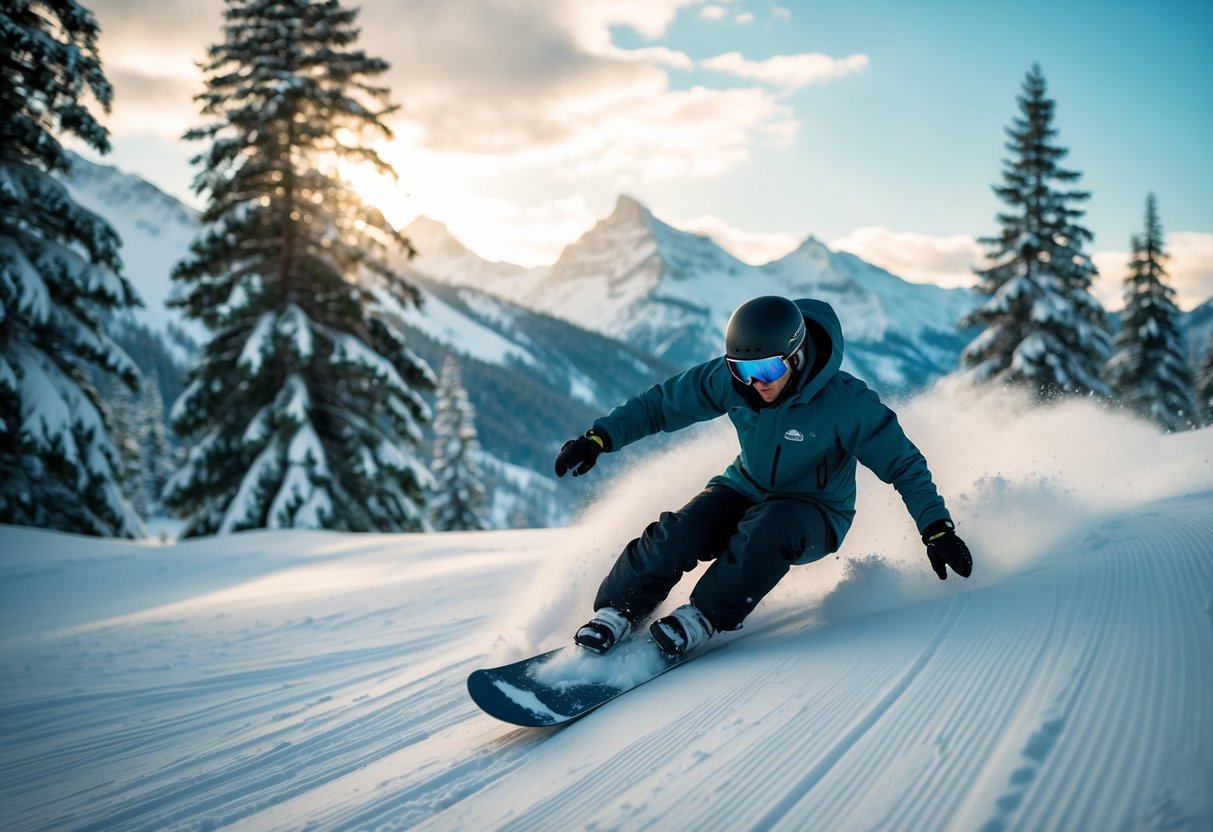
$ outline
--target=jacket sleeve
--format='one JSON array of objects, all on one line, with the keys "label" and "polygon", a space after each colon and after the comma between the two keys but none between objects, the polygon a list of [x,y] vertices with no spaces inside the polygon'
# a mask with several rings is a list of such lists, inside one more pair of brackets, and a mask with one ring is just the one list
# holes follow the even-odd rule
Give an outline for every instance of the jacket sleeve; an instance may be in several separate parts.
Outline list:
[{"label": "jacket sleeve", "polygon": [[943,499],[938,493],[924,456],[905,434],[894,412],[882,403],[876,393],[865,386],[854,394],[852,414],[854,418],[838,432],[843,446],[883,481],[894,486],[902,498],[920,533],[934,521],[951,519]]},{"label": "jacket sleeve", "polygon": [[679,430],[697,422],[709,420],[727,412],[726,402],[731,388],[731,381],[722,357],[694,367],[646,390],[613,409],[608,415],[594,421],[593,428],[606,434],[610,441],[608,450],[615,451],[637,440],[661,431],[668,432]]}]

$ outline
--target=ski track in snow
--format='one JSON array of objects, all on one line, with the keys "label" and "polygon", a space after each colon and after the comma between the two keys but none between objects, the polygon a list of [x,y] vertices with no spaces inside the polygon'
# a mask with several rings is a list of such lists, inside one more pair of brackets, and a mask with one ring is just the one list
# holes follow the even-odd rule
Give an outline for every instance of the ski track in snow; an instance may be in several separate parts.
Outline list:
[{"label": "ski track in snow", "polygon": [[[465,695],[465,676],[486,660],[500,606],[562,545],[561,530],[397,538],[293,534],[287,550],[275,554],[269,536],[237,536],[246,549],[269,552],[256,566],[230,564],[230,581],[209,573],[206,595],[169,590],[191,576],[159,568],[173,550],[0,527],[0,604],[26,593],[51,601],[60,585],[77,608],[5,630],[0,647],[0,825],[9,830],[278,829],[568,830],[573,829],[1102,829],[1207,830],[1213,823],[1213,492],[1159,502],[1087,529],[1030,570],[988,583],[949,583],[946,595],[881,613],[832,621],[785,605],[759,610],[742,636],[563,729],[515,729],[482,715]],[[72,575],[119,562],[129,591],[102,583],[104,616],[89,617],[89,591]]]}]

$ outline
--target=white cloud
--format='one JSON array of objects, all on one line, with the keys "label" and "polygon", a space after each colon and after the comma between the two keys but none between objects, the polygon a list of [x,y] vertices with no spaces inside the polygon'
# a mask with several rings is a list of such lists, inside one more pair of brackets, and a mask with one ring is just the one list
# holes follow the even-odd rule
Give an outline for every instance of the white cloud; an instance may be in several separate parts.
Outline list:
[{"label": "white cloud", "polygon": [[512,197],[492,196],[483,192],[485,182],[494,182],[501,170],[492,160],[470,155],[460,156],[436,153],[418,147],[406,140],[390,147],[383,156],[400,174],[399,182],[383,176],[367,165],[351,166],[342,171],[366,201],[378,207],[395,227],[404,228],[420,214],[445,224],[457,238],[483,258],[530,266],[553,263],[563,248],[591,227],[598,218],[591,210],[583,193],[569,193],[544,202],[522,206]]},{"label": "white cloud", "polygon": [[[732,13],[730,9],[724,5],[714,4],[702,6],[697,15],[700,19],[714,22],[724,20]],[[734,20],[738,25],[747,25],[752,23],[755,19],[755,14],[748,12],[742,12],[735,15]]]},{"label": "white cloud", "polygon": [[111,114],[100,118],[113,137],[160,136],[176,141],[188,129],[206,123],[192,97],[204,89],[201,73],[183,77],[153,74],[124,67],[116,62],[107,68],[107,76],[115,91]]},{"label": "white cloud", "polygon": [[1123,308],[1123,296],[1122,281],[1127,268],[1128,256],[1126,252],[1105,251],[1093,254],[1092,259],[1099,272],[1091,291],[1106,309],[1115,311]]},{"label": "white cloud", "polygon": [[591,38],[590,42],[603,45],[610,40],[602,41],[603,32],[611,25],[623,25],[650,39],[662,37],[681,9],[699,4],[703,0],[610,0],[606,2],[586,2],[582,0],[529,0],[529,5],[537,5],[576,23]]},{"label": "white cloud", "polygon": [[394,66],[384,80],[398,92],[402,119],[422,146],[435,152],[491,158],[508,171],[531,168],[558,175],[626,175],[639,182],[676,176],[715,176],[751,158],[757,145],[786,146],[799,127],[789,108],[779,105],[770,91],[724,86],[673,89],[669,72],[695,68],[689,56],[660,44],[625,50],[611,43],[611,26],[628,25],[648,36],[659,35],[692,0],[648,0],[633,2],[585,3],[574,0],[527,0],[515,3],[450,3],[445,0],[417,0],[408,8],[425,26],[377,26],[386,0],[367,0],[362,18],[367,52],[388,56]]},{"label": "white cloud", "polygon": [[828,244],[834,250],[847,251],[908,281],[920,283],[930,283],[950,288],[972,286],[976,282],[971,268],[984,262],[984,251],[973,237],[966,235],[938,237],[912,232],[894,232],[885,227],[873,226],[858,229]]},{"label": "white cloud", "polygon": [[[728,82],[675,90],[669,73],[695,69],[692,58],[657,41],[627,50],[612,43],[612,27],[628,26],[646,38],[660,38],[677,16],[703,0],[615,0],[605,3],[559,0],[451,3],[447,0],[413,0],[405,11],[391,0],[365,0],[358,22],[363,32],[358,46],[391,62],[391,69],[377,81],[390,88],[401,109],[392,124],[398,138],[382,151],[401,175],[399,184],[367,177],[359,185],[399,225],[420,211],[449,223],[484,255],[524,263],[547,262],[595,220],[582,197],[558,198],[529,209],[482,195],[486,182],[535,173],[547,180],[576,180],[565,192],[614,192],[651,181],[716,176],[750,160],[761,147],[787,147],[800,125],[771,91]],[[116,87],[115,113],[108,121],[116,142],[150,134],[175,142],[185,129],[203,122],[192,97],[202,90],[202,76],[195,64],[222,35],[223,0],[165,0],[153,4],[96,0],[106,66]]]},{"label": "white cloud", "polygon": [[674,227],[709,237],[719,245],[742,261],[755,265],[761,265],[782,257],[794,251],[801,241],[801,235],[786,232],[760,233],[744,231],[715,216],[705,215],[688,221],[660,216],[663,220]]},{"label": "white cloud", "polygon": [[482,258],[530,267],[554,262],[564,247],[584,234],[600,219],[590,208],[585,196],[574,194],[549,202],[522,208],[502,200],[479,199],[460,204],[449,215],[442,212],[434,218],[444,222],[453,233]]},{"label": "white cloud", "polygon": [[[1181,309],[1191,309],[1213,296],[1213,234],[1197,232],[1173,232],[1165,235],[1165,249],[1169,256],[1166,268],[1170,284],[1176,290],[1176,301]],[[1123,309],[1123,281],[1128,271],[1129,253],[1121,251],[1104,251],[1094,254],[1092,258],[1100,273],[1094,287],[1094,293],[1109,310]]]},{"label": "white cloud", "polygon": [[752,148],[758,135],[774,146],[786,146],[797,125],[789,111],[756,89],[714,90],[696,86],[688,90],[674,91],[626,102],[623,106],[604,109],[590,117],[592,129],[551,152],[550,162],[563,161],[565,174],[582,176],[623,171],[641,181],[716,176],[750,159]]},{"label": "white cloud", "polygon": [[608,52],[611,56],[620,60],[657,66],[666,66],[677,69],[688,70],[694,69],[696,63],[686,53],[660,46],[654,46],[628,50],[620,49],[612,46]]},{"label": "white cloud", "polygon": [[1166,235],[1166,242],[1170,256],[1168,271],[1178,295],[1180,306],[1186,309],[1202,303],[1213,296],[1213,233],[1193,232],[1174,232]]},{"label": "white cloud", "polygon": [[762,61],[747,60],[738,52],[730,52],[702,61],[703,68],[769,84],[791,90],[814,83],[830,81],[866,69],[869,64],[868,55],[857,54],[841,59],[818,53],[778,56]]},{"label": "white cloud", "polygon": [[772,8],[772,14],[774,18],[785,20],[790,20],[792,16],[791,11],[784,7],[776,6]]},{"label": "white cloud", "polygon": [[[909,232],[895,232],[883,227],[863,227],[829,243],[832,249],[850,252],[911,282],[930,283],[947,287],[964,287],[976,285],[972,268],[985,266],[985,250],[973,237],[962,235],[939,237]],[[1190,309],[1213,296],[1213,234],[1196,232],[1174,232],[1166,235],[1167,271],[1181,308]],[[1129,253],[1121,251],[1101,251],[1093,254],[1092,259],[1100,273],[1091,290],[1107,309],[1114,311],[1123,308],[1123,279],[1127,271]]]},{"label": "white cloud", "polygon": [[[689,89],[675,89],[669,74],[696,68],[687,54],[658,43],[627,50],[612,43],[612,27],[627,25],[648,39],[662,36],[679,13],[701,4],[703,0],[622,0],[588,3],[577,0],[518,0],[510,3],[413,0],[404,14],[391,0],[365,0],[360,18],[362,49],[390,60],[392,68],[377,81],[391,88],[401,108],[391,125],[420,149],[459,160],[482,159],[506,171],[533,169],[562,176],[624,176],[634,183],[677,177],[717,176],[753,158],[759,147],[788,147],[800,127],[790,107],[780,104],[775,90],[740,85],[735,79]],[[115,113],[108,121],[116,141],[149,133],[175,140],[184,130],[203,121],[192,98],[203,86],[195,63],[221,35],[221,0],[129,4],[118,0],[96,0],[107,66],[116,87]],[[802,55],[765,62],[723,62],[739,73],[754,72],[783,84],[799,84],[849,65],[824,58],[811,70]],[[734,4],[718,2],[711,5],[729,10]]]},{"label": "white cloud", "polygon": [[194,62],[206,59],[206,47],[221,34],[222,2],[189,2],[182,0],[132,4],[118,0],[95,0],[88,5],[100,23],[99,48],[107,77],[114,88],[113,113],[101,119],[113,137],[136,136],[161,136],[176,141],[186,129],[203,122],[192,97],[203,91],[203,78]]}]

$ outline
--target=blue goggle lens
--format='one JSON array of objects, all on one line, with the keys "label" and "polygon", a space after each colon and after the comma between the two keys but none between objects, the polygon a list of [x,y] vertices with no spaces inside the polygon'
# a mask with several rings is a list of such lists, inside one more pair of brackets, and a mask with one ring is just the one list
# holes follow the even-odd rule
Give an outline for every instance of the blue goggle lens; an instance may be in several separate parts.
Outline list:
[{"label": "blue goggle lens", "polygon": [[728,359],[727,362],[734,376],[744,384],[752,384],[755,380],[764,383],[771,383],[782,377],[789,369],[789,365],[783,357],[775,356],[766,358],[753,360],[738,360]]}]

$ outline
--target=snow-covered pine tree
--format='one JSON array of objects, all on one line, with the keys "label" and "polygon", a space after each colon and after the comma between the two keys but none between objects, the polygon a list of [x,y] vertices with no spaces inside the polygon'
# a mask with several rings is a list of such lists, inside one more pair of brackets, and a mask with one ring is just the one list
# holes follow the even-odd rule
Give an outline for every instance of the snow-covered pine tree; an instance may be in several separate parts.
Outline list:
[{"label": "snow-covered pine tree", "polygon": [[141,458],[141,487],[148,516],[162,513],[161,494],[173,470],[172,450],[166,431],[164,407],[157,373],[153,372],[144,378],[140,396],[136,427]]},{"label": "snow-covered pine tree", "polygon": [[1152,193],[1147,198],[1144,233],[1131,239],[1132,253],[1124,283],[1125,308],[1121,315],[1121,325],[1113,340],[1114,353],[1108,362],[1105,375],[1114,395],[1128,407],[1169,431],[1187,429],[1197,421],[1192,392],[1192,373],[1187,363],[1185,342],[1179,328],[1180,311],[1174,303],[1175,290],[1166,283],[1164,240],[1155,197]]},{"label": "snow-covered pine tree", "polygon": [[433,498],[430,505],[432,524],[436,530],[488,530],[491,526],[486,517],[487,501],[479,459],[480,445],[474,421],[475,413],[462,382],[458,363],[453,355],[448,355],[444,362],[438,388],[434,426],[435,437],[432,470],[435,481]]},{"label": "snow-covered pine tree", "polygon": [[1001,185],[994,186],[995,193],[1010,209],[997,215],[1003,230],[996,237],[983,238],[992,266],[978,272],[980,291],[989,297],[961,322],[961,326],[980,326],[984,330],[961,352],[965,376],[975,381],[1011,383],[1030,387],[1041,400],[1062,395],[1109,394],[1100,373],[1110,351],[1106,312],[1089,291],[1097,271],[1082,245],[1094,237],[1079,221],[1085,212],[1073,206],[1090,198],[1088,192],[1064,189],[1081,176],[1059,165],[1069,151],[1054,144],[1058,131],[1053,126],[1055,102],[1046,96],[1046,83],[1038,64],[1027,74],[1019,101],[1020,114],[1007,129],[1009,158],[1004,159]]},{"label": "snow-covered pine tree", "polygon": [[211,123],[187,132],[186,139],[211,142],[193,161],[204,166],[194,181],[196,191],[208,195],[205,230],[173,273],[181,296],[175,303],[214,332],[170,413],[175,432],[186,440],[187,456],[162,494],[168,507],[186,520],[183,537],[266,527],[319,527],[358,531],[405,531],[425,528],[425,492],[432,478],[413,453],[430,413],[419,392],[433,389],[434,374],[406,345],[403,335],[375,307],[386,294],[399,304],[418,303],[418,293],[386,264],[388,245],[409,251],[407,242],[377,211],[366,206],[336,171],[339,160],[368,163],[389,174],[392,169],[364,141],[392,135],[381,119],[392,110],[388,90],[368,83],[388,65],[355,49],[357,12],[330,0],[227,0],[225,40],[209,49],[205,92],[197,97]]},{"label": "snow-covered pine tree", "polygon": [[115,468],[124,494],[138,516],[145,519],[148,515],[148,506],[144,498],[142,460],[139,440],[136,404],[130,392],[121,381],[110,377],[103,388],[104,405],[115,455]]},{"label": "snow-covered pine tree", "polygon": [[90,371],[102,379],[116,375],[132,390],[139,376],[134,363],[105,333],[100,323],[105,313],[138,305],[137,294],[121,273],[118,236],[107,222],[77,205],[53,174],[66,172],[71,164],[58,136],[70,133],[101,153],[109,151],[108,133],[90,112],[90,100],[108,112],[112,95],[97,52],[98,25],[92,13],[72,0],[22,0],[0,4],[0,210],[0,522],[56,528],[77,533],[134,537],[143,534],[142,523],[124,498],[116,471],[117,458]]},{"label": "snow-covered pine tree", "polygon": [[1197,424],[1204,426],[1213,426],[1213,331],[1211,331],[1208,342],[1194,374],[1195,380],[1194,387]]}]

